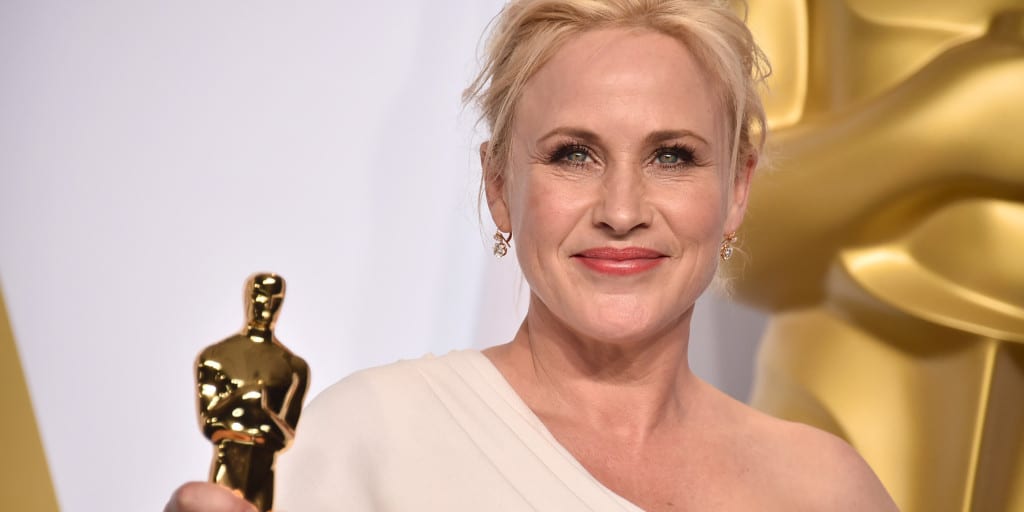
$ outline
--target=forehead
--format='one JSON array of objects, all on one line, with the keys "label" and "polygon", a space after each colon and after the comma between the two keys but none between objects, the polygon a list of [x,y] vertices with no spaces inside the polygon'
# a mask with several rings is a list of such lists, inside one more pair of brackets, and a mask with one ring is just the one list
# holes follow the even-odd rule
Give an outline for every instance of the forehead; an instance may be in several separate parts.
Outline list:
[{"label": "forehead", "polygon": [[642,137],[651,132],[665,130],[691,130],[711,142],[716,136],[716,123],[720,110],[710,83],[690,51],[675,38],[649,30],[609,29],[582,33],[568,40],[525,85],[517,110],[517,134],[527,135],[535,131],[545,131],[562,126],[586,128],[604,136],[627,138]]}]

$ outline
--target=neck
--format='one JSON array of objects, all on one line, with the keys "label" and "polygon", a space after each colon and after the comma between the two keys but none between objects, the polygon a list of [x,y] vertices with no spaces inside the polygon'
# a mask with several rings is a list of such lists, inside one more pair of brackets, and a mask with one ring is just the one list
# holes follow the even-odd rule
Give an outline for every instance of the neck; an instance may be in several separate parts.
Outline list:
[{"label": "neck", "polygon": [[512,342],[495,350],[494,359],[504,359],[510,382],[543,420],[558,417],[562,420],[587,423],[592,427],[640,440],[648,435],[664,422],[681,419],[694,378],[688,366],[687,353],[691,308],[670,325],[656,332],[631,340],[602,341],[574,333],[537,299],[531,296],[531,305],[526,318]]},{"label": "neck", "polygon": [[272,326],[251,322],[247,324],[245,331],[245,336],[249,338],[251,341],[258,342],[270,342],[273,338]]}]

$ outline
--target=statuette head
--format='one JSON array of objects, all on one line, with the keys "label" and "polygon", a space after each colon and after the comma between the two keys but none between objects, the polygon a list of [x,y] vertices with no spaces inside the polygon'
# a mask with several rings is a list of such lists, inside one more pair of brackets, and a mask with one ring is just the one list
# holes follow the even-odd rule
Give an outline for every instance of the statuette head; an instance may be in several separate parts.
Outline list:
[{"label": "statuette head", "polygon": [[285,296],[285,281],[278,275],[271,273],[258,273],[249,278],[246,285],[247,309],[247,322],[249,326],[254,326],[266,329],[272,329],[276,320],[277,314]]}]

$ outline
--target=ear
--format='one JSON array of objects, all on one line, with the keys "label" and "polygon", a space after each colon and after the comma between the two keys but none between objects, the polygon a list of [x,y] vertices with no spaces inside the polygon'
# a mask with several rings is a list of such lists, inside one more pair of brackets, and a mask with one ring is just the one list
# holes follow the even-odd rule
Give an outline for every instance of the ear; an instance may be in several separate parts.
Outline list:
[{"label": "ear", "polygon": [[485,142],[480,145],[480,154],[482,173],[482,181],[489,211],[493,221],[499,230],[506,233],[511,232],[511,221],[506,197],[505,174],[501,169],[496,167],[496,161],[489,152],[489,142]]},{"label": "ear", "polygon": [[745,214],[748,202],[749,192],[751,181],[758,162],[758,155],[756,152],[750,154],[746,159],[744,163],[736,172],[731,184],[731,201],[725,225],[727,234],[737,231],[741,225]]}]

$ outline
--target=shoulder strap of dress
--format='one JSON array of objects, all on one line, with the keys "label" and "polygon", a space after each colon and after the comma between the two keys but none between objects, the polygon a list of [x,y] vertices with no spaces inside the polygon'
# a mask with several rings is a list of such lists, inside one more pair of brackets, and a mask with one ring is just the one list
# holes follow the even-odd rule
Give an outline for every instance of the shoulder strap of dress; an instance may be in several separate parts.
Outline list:
[{"label": "shoulder strap of dress", "polygon": [[421,372],[434,392],[471,439],[528,502],[539,510],[642,511],[638,507],[611,491],[594,478],[554,437],[519,397],[493,364],[479,351],[466,350],[451,353],[421,366]]}]

